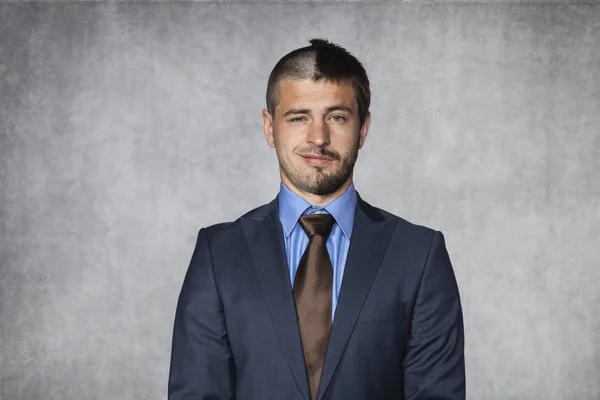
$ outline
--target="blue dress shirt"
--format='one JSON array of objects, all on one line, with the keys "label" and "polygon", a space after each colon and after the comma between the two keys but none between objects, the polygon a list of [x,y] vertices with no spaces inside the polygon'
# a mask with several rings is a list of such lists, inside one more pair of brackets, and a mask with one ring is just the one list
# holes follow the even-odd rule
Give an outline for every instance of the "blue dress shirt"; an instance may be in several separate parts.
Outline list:
[{"label": "blue dress shirt", "polygon": [[308,244],[308,236],[298,221],[300,216],[318,213],[327,213],[332,214],[335,220],[331,233],[326,243],[327,249],[332,263],[333,271],[332,306],[332,320],[334,316],[342,281],[354,220],[357,198],[356,192],[353,184],[340,196],[324,207],[313,206],[281,183],[279,197],[279,216],[283,229],[290,279],[293,287],[296,272],[302,256]]}]

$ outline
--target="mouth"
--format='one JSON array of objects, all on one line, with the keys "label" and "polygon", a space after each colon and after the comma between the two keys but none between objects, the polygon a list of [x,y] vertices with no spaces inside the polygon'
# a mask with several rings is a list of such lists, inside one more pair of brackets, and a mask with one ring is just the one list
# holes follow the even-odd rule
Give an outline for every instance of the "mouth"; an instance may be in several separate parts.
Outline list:
[{"label": "mouth", "polygon": [[333,160],[333,159],[325,157],[313,155],[300,155],[303,160],[307,165],[316,166],[325,166],[334,161]]}]

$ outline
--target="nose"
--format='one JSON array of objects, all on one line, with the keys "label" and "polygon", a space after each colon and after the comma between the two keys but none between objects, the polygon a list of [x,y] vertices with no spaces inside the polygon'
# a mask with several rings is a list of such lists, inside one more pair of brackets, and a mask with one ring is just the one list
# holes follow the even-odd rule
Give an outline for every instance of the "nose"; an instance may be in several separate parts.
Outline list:
[{"label": "nose", "polygon": [[310,124],[306,139],[308,143],[314,144],[315,146],[322,147],[330,144],[330,135],[329,128],[326,124],[319,120],[316,119]]}]

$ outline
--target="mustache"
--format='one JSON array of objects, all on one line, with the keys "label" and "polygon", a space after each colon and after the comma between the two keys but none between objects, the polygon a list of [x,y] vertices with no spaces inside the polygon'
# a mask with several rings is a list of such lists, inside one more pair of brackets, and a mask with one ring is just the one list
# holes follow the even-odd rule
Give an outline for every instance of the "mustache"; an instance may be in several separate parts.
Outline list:
[{"label": "mustache", "polygon": [[318,147],[316,147],[316,148],[298,151],[300,152],[297,153],[301,156],[312,156],[325,157],[334,160],[340,160],[340,157],[338,153],[326,150],[326,149]]}]

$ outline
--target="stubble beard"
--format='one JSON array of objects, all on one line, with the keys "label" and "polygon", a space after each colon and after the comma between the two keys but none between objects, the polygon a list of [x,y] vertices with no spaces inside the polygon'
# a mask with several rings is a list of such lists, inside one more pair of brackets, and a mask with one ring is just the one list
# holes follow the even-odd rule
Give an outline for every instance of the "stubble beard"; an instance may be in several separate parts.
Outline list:
[{"label": "stubble beard", "polygon": [[279,161],[280,167],[285,175],[293,185],[304,192],[322,196],[333,193],[345,184],[352,173],[358,156],[358,144],[356,144],[351,151],[344,157],[331,154],[321,148],[312,153],[330,157],[339,160],[339,167],[335,170],[331,172],[326,172],[326,167],[310,167],[313,171],[309,174],[293,173],[287,168],[285,164]]}]

